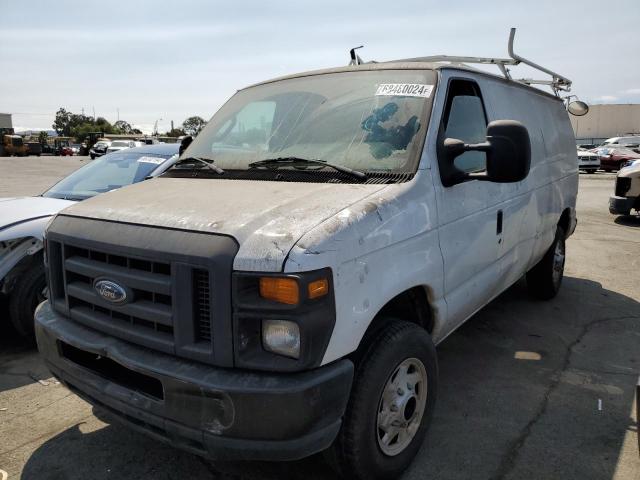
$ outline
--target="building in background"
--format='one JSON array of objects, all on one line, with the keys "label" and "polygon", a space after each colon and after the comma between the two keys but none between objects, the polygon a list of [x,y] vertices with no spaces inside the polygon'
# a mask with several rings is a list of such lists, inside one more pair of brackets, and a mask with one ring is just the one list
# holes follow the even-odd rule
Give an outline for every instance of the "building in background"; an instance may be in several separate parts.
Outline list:
[{"label": "building in background", "polygon": [[601,144],[605,139],[613,137],[640,133],[640,104],[603,104],[599,105],[591,105],[588,113],[583,117],[570,116],[577,143],[592,144]]},{"label": "building in background", "polygon": [[13,134],[14,132],[12,122],[12,115],[8,113],[0,113],[0,134]]}]

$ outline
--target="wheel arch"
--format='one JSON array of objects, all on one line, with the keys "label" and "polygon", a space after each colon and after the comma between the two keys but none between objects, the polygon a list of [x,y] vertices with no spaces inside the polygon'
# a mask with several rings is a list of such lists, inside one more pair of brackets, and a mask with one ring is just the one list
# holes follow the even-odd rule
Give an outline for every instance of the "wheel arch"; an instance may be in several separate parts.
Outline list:
[{"label": "wheel arch", "polygon": [[557,226],[562,228],[567,238],[572,234],[576,224],[574,209],[567,207],[562,212],[557,224]]},{"label": "wheel arch", "polygon": [[431,335],[436,327],[436,316],[432,301],[433,297],[433,291],[428,285],[416,285],[401,292],[392,298],[381,307],[370,323],[365,331],[355,352],[352,354],[355,361],[362,356],[370,342],[376,337],[376,333],[391,320],[396,319],[404,320],[415,324],[423,328]]},{"label": "wheel arch", "polygon": [[43,262],[43,251],[41,242],[37,238],[31,237],[27,237],[19,241],[18,245],[0,258],[0,292],[7,294],[10,292],[16,278],[23,272],[32,266],[34,262]]}]

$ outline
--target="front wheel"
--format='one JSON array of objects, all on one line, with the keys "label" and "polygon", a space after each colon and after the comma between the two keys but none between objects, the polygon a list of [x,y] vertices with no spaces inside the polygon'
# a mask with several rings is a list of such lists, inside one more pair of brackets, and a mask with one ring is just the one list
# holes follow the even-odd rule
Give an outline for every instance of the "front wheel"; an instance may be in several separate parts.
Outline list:
[{"label": "front wheel", "polygon": [[531,294],[538,299],[547,300],[556,296],[560,288],[562,282],[564,270],[566,252],[565,245],[565,239],[566,235],[564,229],[558,226],[556,230],[555,240],[545,255],[526,275],[527,285]]},{"label": "front wheel", "polygon": [[12,325],[21,336],[26,337],[32,336],[34,332],[34,316],[35,310],[39,303],[46,299],[46,282],[44,269],[41,256],[39,261],[35,261],[33,266],[21,274],[12,289],[9,299],[9,315]]},{"label": "front wheel", "polygon": [[329,453],[334,465],[345,478],[368,479],[386,479],[397,478],[409,465],[417,453],[423,441],[435,407],[438,376],[437,357],[430,335],[422,328],[412,323],[390,319],[385,327],[377,332],[357,366],[351,395],[339,434]]}]

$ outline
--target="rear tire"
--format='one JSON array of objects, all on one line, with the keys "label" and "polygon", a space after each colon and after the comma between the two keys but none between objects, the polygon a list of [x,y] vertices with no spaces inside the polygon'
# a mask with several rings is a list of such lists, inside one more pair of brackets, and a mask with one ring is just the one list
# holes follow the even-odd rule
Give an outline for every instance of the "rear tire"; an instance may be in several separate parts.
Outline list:
[{"label": "rear tire", "polygon": [[356,367],[353,386],[341,429],[336,440],[325,456],[336,470],[345,478],[376,480],[397,478],[410,464],[420,448],[432,417],[436,399],[438,372],[436,351],[430,336],[424,329],[415,324],[390,318],[387,324],[375,333]]},{"label": "rear tire", "polygon": [[36,261],[39,259],[35,259],[34,264],[21,274],[12,289],[9,298],[9,315],[12,325],[19,334],[24,337],[29,337],[34,335],[34,312],[39,303],[46,299],[45,295],[46,283],[44,268],[42,261]]},{"label": "rear tire", "polygon": [[548,300],[556,296],[560,288],[562,281],[566,254],[565,241],[566,234],[562,227],[558,226],[556,232],[554,242],[544,256],[526,275],[527,284],[529,292],[536,298],[543,300]]}]

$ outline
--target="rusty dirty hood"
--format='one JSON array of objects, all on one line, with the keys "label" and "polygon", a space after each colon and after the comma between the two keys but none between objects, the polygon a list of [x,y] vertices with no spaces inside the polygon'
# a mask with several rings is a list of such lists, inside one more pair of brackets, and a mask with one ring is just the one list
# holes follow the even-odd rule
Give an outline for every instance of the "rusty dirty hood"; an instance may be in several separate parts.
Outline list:
[{"label": "rusty dirty hood", "polygon": [[226,180],[206,178],[157,178],[133,185],[86,200],[64,210],[63,215],[178,229],[229,235],[235,238],[239,244],[239,250],[234,263],[235,270],[264,271],[280,271],[289,251],[302,236],[315,226],[358,201],[383,189],[385,185],[279,182],[243,180]]}]

